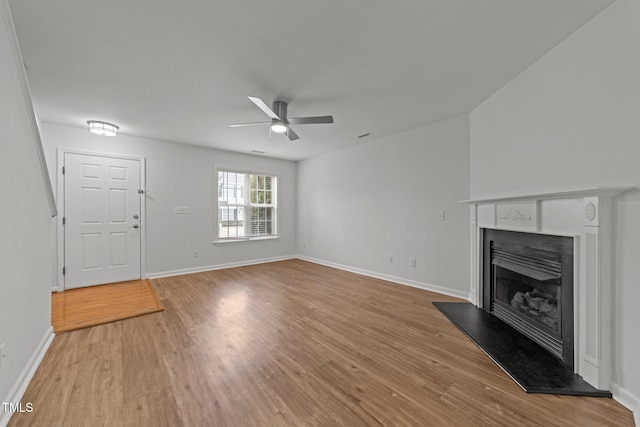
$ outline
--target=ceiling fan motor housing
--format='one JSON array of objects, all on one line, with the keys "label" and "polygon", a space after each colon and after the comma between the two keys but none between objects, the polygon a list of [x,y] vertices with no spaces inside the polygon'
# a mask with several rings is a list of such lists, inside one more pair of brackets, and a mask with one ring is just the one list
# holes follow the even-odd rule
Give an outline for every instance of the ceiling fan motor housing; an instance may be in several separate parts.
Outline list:
[{"label": "ceiling fan motor housing", "polygon": [[287,103],[283,101],[274,101],[273,104],[273,110],[276,114],[283,122],[287,123]]}]

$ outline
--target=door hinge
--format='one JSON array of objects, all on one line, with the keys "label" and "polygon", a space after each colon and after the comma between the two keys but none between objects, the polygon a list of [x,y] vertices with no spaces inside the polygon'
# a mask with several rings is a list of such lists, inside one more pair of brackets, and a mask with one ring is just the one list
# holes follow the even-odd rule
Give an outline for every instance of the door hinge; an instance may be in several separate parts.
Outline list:
[{"label": "door hinge", "polygon": [[66,275],[66,267],[63,267],[62,270],[62,274],[65,275]]},{"label": "door hinge", "polygon": [[143,189],[139,189],[138,192],[140,194],[144,194],[144,190]]},{"label": "door hinge", "polygon": [[66,217],[62,217],[62,225],[65,225],[66,223]]},{"label": "door hinge", "polygon": [[64,176],[65,172],[65,166],[63,166],[62,169],[62,173]]}]

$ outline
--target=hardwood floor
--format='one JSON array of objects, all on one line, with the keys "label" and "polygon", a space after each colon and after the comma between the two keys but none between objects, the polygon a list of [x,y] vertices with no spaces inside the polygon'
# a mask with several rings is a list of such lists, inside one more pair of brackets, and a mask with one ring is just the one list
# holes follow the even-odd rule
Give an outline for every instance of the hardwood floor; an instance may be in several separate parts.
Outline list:
[{"label": "hardwood floor", "polygon": [[145,279],[104,285],[73,289],[52,293],[52,324],[55,333],[65,332],[155,312],[164,310],[149,280]]},{"label": "hardwood floor", "polygon": [[612,399],[526,394],[432,305],[432,301],[456,301],[450,297],[328,268],[299,260],[294,260],[159,279],[153,282],[166,311],[57,335],[22,401],[33,403],[33,413],[15,414],[9,426],[362,426],[368,425],[405,426],[456,426],[479,425],[504,426],[633,426],[632,414]]}]

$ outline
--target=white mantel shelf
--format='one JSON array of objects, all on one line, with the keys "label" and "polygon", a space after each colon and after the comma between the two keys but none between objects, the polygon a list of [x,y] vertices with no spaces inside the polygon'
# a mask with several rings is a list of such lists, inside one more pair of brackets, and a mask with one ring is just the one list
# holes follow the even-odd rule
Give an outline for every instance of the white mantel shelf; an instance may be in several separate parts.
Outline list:
[{"label": "white mantel shelf", "polygon": [[627,186],[625,187],[600,187],[571,190],[536,194],[524,195],[503,196],[480,199],[475,199],[459,201],[459,203],[472,204],[487,204],[514,201],[527,201],[544,200],[563,199],[594,196],[614,196],[631,190],[636,187]]}]

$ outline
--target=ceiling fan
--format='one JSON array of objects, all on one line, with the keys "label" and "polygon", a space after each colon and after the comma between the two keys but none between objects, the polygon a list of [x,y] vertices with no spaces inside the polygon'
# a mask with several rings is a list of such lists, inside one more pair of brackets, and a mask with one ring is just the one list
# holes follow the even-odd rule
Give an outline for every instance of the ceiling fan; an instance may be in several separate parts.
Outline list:
[{"label": "ceiling fan", "polygon": [[319,116],[311,117],[287,118],[287,103],[283,101],[274,101],[271,109],[262,99],[255,97],[247,96],[253,103],[271,118],[271,121],[244,123],[230,124],[229,127],[240,127],[244,126],[270,124],[270,130],[277,133],[286,133],[287,138],[291,141],[299,139],[299,136],[293,131],[289,125],[294,124],[298,125],[307,124],[329,124],[334,122],[332,116]]}]

